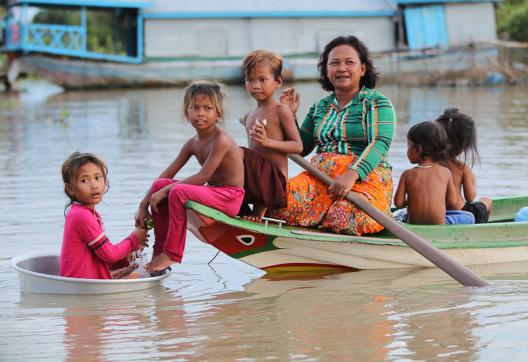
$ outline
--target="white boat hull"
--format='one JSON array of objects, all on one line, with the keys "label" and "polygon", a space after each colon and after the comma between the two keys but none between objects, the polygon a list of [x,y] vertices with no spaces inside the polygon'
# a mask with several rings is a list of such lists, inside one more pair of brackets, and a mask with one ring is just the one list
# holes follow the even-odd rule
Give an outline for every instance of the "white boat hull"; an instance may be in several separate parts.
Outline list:
[{"label": "white boat hull", "polygon": [[157,277],[133,279],[87,279],[63,277],[59,276],[59,254],[37,253],[35,254],[28,254],[16,257],[11,260],[12,267],[17,270],[18,274],[21,291],[25,293],[57,294],[70,295],[86,295],[109,294],[131,292],[159,286],[166,277],[171,273],[167,272]]},{"label": "white boat hull", "polygon": [[[351,247],[348,243],[312,241],[279,237],[273,240],[273,244],[277,249],[246,256],[238,259],[263,270],[289,265],[319,265],[354,268],[364,270],[375,269],[415,268],[434,267],[432,263],[412,249],[406,246],[355,244]],[[516,247],[467,249],[442,249],[448,256],[465,265],[495,264],[528,261],[528,246]]]}]

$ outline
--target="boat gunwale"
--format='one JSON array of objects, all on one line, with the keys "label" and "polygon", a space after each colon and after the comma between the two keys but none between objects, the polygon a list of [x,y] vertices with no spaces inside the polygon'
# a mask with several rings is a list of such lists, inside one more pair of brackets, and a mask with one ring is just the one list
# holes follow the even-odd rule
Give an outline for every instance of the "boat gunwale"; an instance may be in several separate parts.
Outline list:
[{"label": "boat gunwale", "polygon": [[[247,230],[264,234],[275,237],[287,237],[308,240],[326,242],[353,243],[373,245],[387,245],[392,246],[409,247],[405,243],[400,240],[389,235],[371,236],[359,236],[339,234],[339,236],[332,236],[332,234],[324,233],[320,236],[316,235],[318,230],[304,227],[298,227],[284,226],[280,228],[274,224],[266,226],[263,224],[247,221],[239,218],[232,218],[225,214],[217,210],[195,202],[188,200],[185,207],[219,222]],[[524,240],[496,241],[432,241],[431,243],[439,249],[476,249],[506,247],[517,247],[528,246],[528,238]],[[451,233],[455,233],[459,230],[481,229],[504,227],[519,229],[528,229],[528,221],[524,222],[499,222],[480,224],[448,225]],[[433,232],[437,229],[445,229],[447,225],[417,225],[401,224],[411,231],[419,233],[424,231]],[[296,233],[295,230],[305,230],[310,233],[304,236],[302,232]],[[511,199],[511,197],[506,197],[494,199],[498,200]]]}]

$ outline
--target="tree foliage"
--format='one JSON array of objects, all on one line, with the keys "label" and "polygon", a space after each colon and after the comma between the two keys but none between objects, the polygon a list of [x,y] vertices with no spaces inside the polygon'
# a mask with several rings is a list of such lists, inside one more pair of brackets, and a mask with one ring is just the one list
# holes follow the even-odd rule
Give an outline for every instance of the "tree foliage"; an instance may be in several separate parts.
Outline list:
[{"label": "tree foliage", "polygon": [[523,42],[528,42],[528,0],[506,0],[501,2],[497,10],[497,25],[501,36],[511,40]]}]

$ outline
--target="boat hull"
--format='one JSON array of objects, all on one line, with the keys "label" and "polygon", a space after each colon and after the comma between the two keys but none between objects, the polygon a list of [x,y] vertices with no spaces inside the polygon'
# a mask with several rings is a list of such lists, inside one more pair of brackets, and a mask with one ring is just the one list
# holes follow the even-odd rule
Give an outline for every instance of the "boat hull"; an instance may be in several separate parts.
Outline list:
[{"label": "boat hull", "polygon": [[[50,81],[67,89],[80,89],[118,87],[141,87],[182,86],[195,79],[213,79],[228,83],[242,83],[242,58],[210,59],[198,58],[194,59],[148,60],[141,64],[120,63],[85,59],[67,58],[37,54],[28,54],[21,57],[23,67],[29,71],[35,72]],[[495,45],[487,45],[478,50],[473,46],[444,50],[437,49],[428,53],[420,52],[377,54],[375,58],[376,66],[383,74],[385,84],[413,85],[452,84],[464,83],[473,84],[486,84],[489,74],[497,74],[492,64],[496,63],[498,52]],[[307,80],[317,80],[319,76],[316,66],[318,59],[317,54],[284,58],[283,77],[288,80],[300,81]]]},{"label": "boat hull", "polygon": [[[392,235],[386,231],[376,235],[364,236],[341,235],[319,232],[312,229],[285,227],[255,223],[235,218],[231,218],[220,212],[192,202],[187,202],[188,227],[190,231],[202,241],[211,245],[232,257],[267,271],[287,271],[327,269],[382,269],[435,267],[432,263]],[[528,204],[528,197],[522,197],[515,200],[509,199],[495,202],[497,209],[493,223],[472,225],[443,225],[439,226],[405,225],[411,230],[432,243],[452,258],[465,265],[481,265],[528,261],[528,222],[509,222],[501,221],[512,217],[513,210],[518,210],[519,205]]]},{"label": "boat hull", "polygon": [[38,253],[36,254],[29,254],[16,257],[11,260],[12,267],[17,270],[18,274],[20,287],[23,292],[28,293],[80,295],[92,295],[122,293],[136,291],[154,287],[161,285],[163,280],[168,277],[170,273],[168,272],[156,277],[133,279],[110,279],[110,280],[71,278],[59,276],[59,255],[55,254]]}]

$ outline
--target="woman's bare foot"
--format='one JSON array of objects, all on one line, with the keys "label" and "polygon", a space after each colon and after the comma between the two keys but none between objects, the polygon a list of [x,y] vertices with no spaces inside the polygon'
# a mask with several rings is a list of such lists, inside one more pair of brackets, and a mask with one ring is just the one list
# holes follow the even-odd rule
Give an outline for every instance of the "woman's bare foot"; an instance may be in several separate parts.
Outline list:
[{"label": "woman's bare foot", "polygon": [[145,269],[148,272],[152,272],[159,271],[163,270],[167,268],[171,265],[175,263],[175,261],[171,260],[165,253],[161,253],[153,259],[150,263],[146,264]]}]

